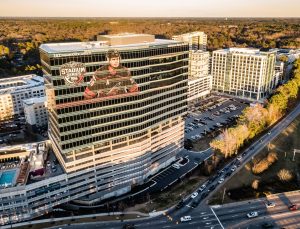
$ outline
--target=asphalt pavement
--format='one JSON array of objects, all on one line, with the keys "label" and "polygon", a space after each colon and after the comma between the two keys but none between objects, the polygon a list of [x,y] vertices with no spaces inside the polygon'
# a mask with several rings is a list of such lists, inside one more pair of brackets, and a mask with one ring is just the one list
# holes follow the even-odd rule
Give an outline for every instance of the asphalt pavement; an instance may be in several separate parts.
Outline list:
[{"label": "asphalt pavement", "polygon": [[[300,211],[290,211],[288,207],[292,204],[296,204],[300,205],[300,192],[296,193],[284,193],[277,195],[273,195],[268,198],[263,198],[255,200],[239,202],[220,206],[212,206],[212,207],[218,218],[221,222],[225,228],[249,228],[250,225],[252,229],[253,228],[261,228],[262,224],[267,222],[271,224],[276,228],[286,227],[289,226],[293,228],[299,228],[300,222]],[[252,219],[247,218],[247,214],[251,212],[257,212],[258,216]],[[266,203],[270,202],[274,203],[275,207],[267,207]],[[298,217],[298,220],[293,220]]]}]

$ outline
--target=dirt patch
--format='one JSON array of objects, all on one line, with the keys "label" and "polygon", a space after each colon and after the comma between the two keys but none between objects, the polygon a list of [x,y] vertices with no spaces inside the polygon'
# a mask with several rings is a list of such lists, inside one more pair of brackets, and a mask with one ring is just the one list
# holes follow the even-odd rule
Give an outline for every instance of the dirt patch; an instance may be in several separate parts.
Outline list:
[{"label": "dirt patch", "polygon": [[206,137],[206,138],[198,140],[198,141],[193,143],[193,146],[192,150],[195,151],[203,151],[207,149],[207,148],[211,148],[210,147],[209,143],[214,139],[211,137]]}]

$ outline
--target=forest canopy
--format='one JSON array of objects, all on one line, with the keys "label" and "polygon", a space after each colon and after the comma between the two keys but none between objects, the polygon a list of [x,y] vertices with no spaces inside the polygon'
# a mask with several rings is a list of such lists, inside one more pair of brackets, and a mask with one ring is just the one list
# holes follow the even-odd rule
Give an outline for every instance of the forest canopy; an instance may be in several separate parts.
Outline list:
[{"label": "forest canopy", "polygon": [[[14,56],[10,53],[19,52],[24,55],[25,65],[32,65],[40,64],[38,50],[39,44],[50,42],[85,41],[95,40],[98,34],[114,34],[127,32],[132,33],[143,33],[154,34],[158,38],[164,38],[169,39],[174,35],[195,31],[204,31],[208,36],[208,50],[212,51],[217,49],[231,47],[279,48],[300,48],[300,18],[279,18],[275,19],[259,18],[172,18],[0,18],[0,44],[5,51],[0,52],[0,55],[8,55],[11,60]],[[18,69],[12,73],[17,74]],[[0,64],[0,69],[4,66]],[[18,70],[23,71],[23,67]]]}]

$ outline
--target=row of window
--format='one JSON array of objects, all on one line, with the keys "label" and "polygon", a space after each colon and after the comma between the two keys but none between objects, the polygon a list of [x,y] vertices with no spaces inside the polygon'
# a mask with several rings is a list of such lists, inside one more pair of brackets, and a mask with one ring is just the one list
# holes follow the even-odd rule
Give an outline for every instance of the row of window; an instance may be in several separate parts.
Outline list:
[{"label": "row of window", "polygon": [[128,103],[133,102],[137,102],[144,99],[154,96],[166,93],[167,92],[181,88],[183,88],[187,86],[187,82],[183,82],[181,83],[173,86],[169,88],[162,88],[158,90],[153,91],[137,95],[138,96],[132,96],[114,99],[110,99],[93,103],[88,104],[84,104],[75,106],[58,109],[57,108],[57,113],[58,115],[72,113],[78,111],[82,111],[97,108],[102,108],[113,105]]},{"label": "row of window", "polygon": [[[143,49],[124,51],[119,50],[121,57],[121,59],[138,59],[143,58],[160,55],[175,53],[184,52],[188,51],[188,47],[187,45],[183,45],[181,46],[171,47],[155,48],[147,49]],[[52,58],[48,58],[47,54],[41,51],[41,59],[51,66],[55,66],[64,64],[68,62],[73,61],[85,63],[96,62],[101,62],[106,61],[106,50],[102,53],[97,53],[89,55],[72,56],[64,57]]]},{"label": "row of window", "polygon": [[[158,102],[160,101],[164,101],[165,99],[172,98],[179,95],[183,95],[186,93],[186,89],[181,89],[183,90],[173,91],[165,95],[154,98],[152,98],[146,101],[138,101],[135,103],[128,104],[124,104],[119,106],[111,107],[100,107],[102,108],[95,111],[89,111],[89,109],[86,109],[88,112],[65,117],[61,118],[58,119],[58,123],[66,123],[81,120],[86,120],[94,117],[98,117],[103,115],[114,114],[122,112],[131,111],[139,109]],[[60,129],[60,132],[68,131],[64,129]]]},{"label": "row of window", "polygon": [[[145,109],[137,111],[133,111],[129,113],[121,114],[98,119],[90,121],[90,120],[72,125],[60,128],[61,132],[71,131],[76,130],[80,131],[82,129],[88,127],[92,129],[96,126],[102,124],[107,124],[104,126],[96,128],[97,132],[104,132],[123,127],[136,125],[149,119],[154,117],[155,115],[154,111],[156,111],[160,108],[182,101],[182,97],[176,99],[162,103],[152,107],[149,107]],[[61,140],[63,141],[82,136],[84,136],[83,132],[79,132],[77,133],[61,136]],[[120,121],[119,123],[115,123],[111,124],[111,123],[116,121]],[[145,115],[141,118],[139,117]],[[133,118],[136,117],[136,119]]]},{"label": "row of window", "polygon": [[[166,119],[180,115],[184,112],[186,112],[187,108],[183,104],[179,104],[174,107],[169,108],[169,110],[173,110],[177,108],[181,108],[180,110],[176,111],[156,119],[157,120],[150,121],[142,125],[133,127],[130,127],[126,129],[115,131],[111,133],[95,136],[89,135],[93,133],[85,133],[86,136],[90,136],[87,139],[75,141],[75,142],[64,144],[62,144],[62,149],[65,150],[80,146],[81,146],[95,142],[104,140],[124,135],[138,131],[143,130]],[[167,112],[168,111],[162,110],[157,115],[163,114]],[[94,130],[93,129],[94,133],[99,133]]]}]

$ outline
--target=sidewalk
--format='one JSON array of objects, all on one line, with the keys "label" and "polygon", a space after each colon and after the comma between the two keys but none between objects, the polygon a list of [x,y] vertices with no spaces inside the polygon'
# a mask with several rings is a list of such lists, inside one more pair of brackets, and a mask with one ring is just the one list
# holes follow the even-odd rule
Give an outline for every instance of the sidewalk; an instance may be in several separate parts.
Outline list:
[{"label": "sidewalk", "polygon": [[120,221],[133,219],[149,217],[153,217],[157,215],[153,214],[153,216],[139,212],[116,212],[114,213],[103,213],[86,215],[76,216],[57,218],[38,220],[36,220],[32,222],[25,222],[9,225],[2,226],[1,229],[16,228],[26,228],[24,227],[36,229],[50,227],[56,225],[67,225],[77,223],[92,222],[105,221],[109,222],[111,221],[115,222],[116,220],[120,220]]}]

